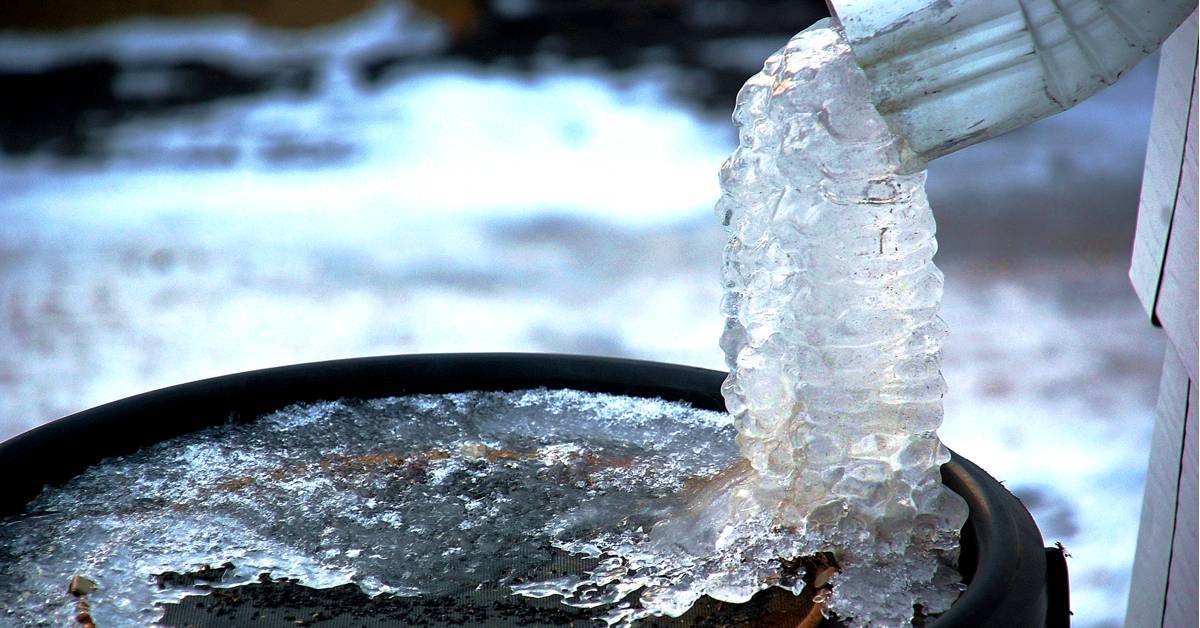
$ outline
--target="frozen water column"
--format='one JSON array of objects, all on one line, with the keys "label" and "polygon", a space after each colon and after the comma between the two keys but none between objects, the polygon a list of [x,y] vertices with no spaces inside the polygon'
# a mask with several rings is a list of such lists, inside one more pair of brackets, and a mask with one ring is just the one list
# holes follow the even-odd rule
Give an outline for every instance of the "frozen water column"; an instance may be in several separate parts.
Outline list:
[{"label": "frozen water column", "polygon": [[827,0],[833,15],[840,21],[857,60],[871,83],[873,101],[893,132],[907,141],[906,171],[920,170],[927,161],[1025,125],[1071,107],[1116,81],[1123,73],[1153,51],[1197,8],[1194,0]]}]

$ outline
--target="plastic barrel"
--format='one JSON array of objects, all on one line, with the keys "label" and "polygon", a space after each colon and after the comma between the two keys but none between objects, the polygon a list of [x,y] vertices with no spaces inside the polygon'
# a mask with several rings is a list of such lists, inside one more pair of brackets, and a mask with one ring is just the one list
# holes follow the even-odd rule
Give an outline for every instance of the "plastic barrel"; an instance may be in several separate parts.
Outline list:
[{"label": "plastic barrel", "polygon": [[[0,444],[0,473],[7,485],[0,495],[0,517],[16,515],[46,486],[64,482],[103,458],[129,453],[156,442],[230,420],[248,420],[296,402],[485,390],[497,391],[536,388],[563,388],[682,401],[702,409],[725,410],[719,388],[726,373],[686,366],[602,357],[544,354],[433,354],[361,358],[304,364],[239,373],[170,387],[113,402],[54,421]],[[935,628],[1069,626],[1067,573],[1062,553],[1058,548],[1044,548],[1039,530],[1024,506],[997,481],[969,461],[955,454],[942,470],[943,482],[967,501],[971,513],[963,530],[959,570],[968,586],[954,606],[931,623]],[[726,625],[716,616],[704,625]],[[231,625],[228,618],[211,625]],[[199,616],[187,622],[204,625]]]}]

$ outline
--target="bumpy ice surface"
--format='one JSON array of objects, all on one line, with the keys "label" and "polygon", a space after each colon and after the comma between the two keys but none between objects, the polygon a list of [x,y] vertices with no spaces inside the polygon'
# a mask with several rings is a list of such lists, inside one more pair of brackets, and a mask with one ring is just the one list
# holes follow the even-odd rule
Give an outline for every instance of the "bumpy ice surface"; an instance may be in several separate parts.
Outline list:
[{"label": "bumpy ice surface", "polygon": [[824,21],[793,38],[742,88],[734,115],[741,144],[720,172],[723,194],[716,210],[730,231],[723,266],[725,329],[721,341],[731,372],[723,391],[736,425],[743,460],[698,489],[647,534],[611,531],[585,544],[563,545],[576,552],[592,548],[607,558],[609,569],[560,589],[526,586],[527,593],[561,593],[568,604],[587,587],[640,591],[639,604],[609,612],[609,621],[625,622],[654,614],[680,615],[704,594],[729,602],[743,602],[771,582],[780,583],[780,561],[831,550],[841,563],[829,609],[859,625],[908,625],[918,604],[929,614],[946,610],[961,590],[954,571],[959,533],[968,513],[964,502],[941,484],[939,466],[950,458],[934,432],[941,422],[944,385],[939,369],[941,341],[947,332],[938,316],[943,276],[931,261],[936,249],[933,217],[924,192],[924,173],[899,174],[899,145],[870,101],[869,85],[840,33]]},{"label": "bumpy ice surface", "polygon": [[[103,461],[62,486],[45,490],[21,516],[0,522],[0,625],[74,625],[75,603],[65,591],[71,575],[82,574],[96,581],[100,588],[88,598],[99,626],[148,625],[163,615],[157,602],[173,601],[196,590],[181,586],[158,587],[154,575],[233,563],[236,567],[219,586],[248,583],[264,572],[318,588],[354,582],[371,594],[442,595],[543,577],[556,545],[573,545],[612,529],[649,530],[689,478],[711,476],[738,459],[731,422],[725,413],[698,410],[681,403],[562,390],[505,393],[470,393],[321,403],[291,407],[246,424],[231,424],[172,439],[130,455]],[[575,601],[607,612],[624,592],[579,588]]]},{"label": "bumpy ice surface", "polygon": [[925,173],[899,174],[899,143],[871,103],[868,83],[840,32],[825,21],[796,36],[742,88],[734,115],[741,144],[721,170],[723,196],[716,209],[730,233],[723,266],[725,330],[721,341],[731,372],[722,391],[735,418],[740,449],[752,468],[740,483],[747,487],[746,498],[734,502],[734,519],[749,513],[773,514],[775,526],[793,527],[810,547],[834,550],[844,561],[831,608],[862,621],[898,626],[908,621],[914,602],[939,611],[953,599],[952,577],[942,564],[953,562],[958,532],[966,518],[965,504],[941,485],[938,467],[950,457],[934,433],[941,423],[944,384],[939,368],[945,326],[938,317],[943,277],[932,261],[936,248],[934,219],[924,191]]}]

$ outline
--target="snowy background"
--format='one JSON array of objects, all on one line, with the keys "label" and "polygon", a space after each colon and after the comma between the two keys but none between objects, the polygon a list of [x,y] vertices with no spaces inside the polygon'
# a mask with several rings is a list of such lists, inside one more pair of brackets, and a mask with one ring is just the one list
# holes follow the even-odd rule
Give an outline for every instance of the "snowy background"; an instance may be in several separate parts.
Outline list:
[{"label": "snowy background", "polygon": [[[723,235],[713,212],[717,168],[733,148],[731,76],[745,78],[805,20],[765,34],[726,1],[680,5],[684,35],[663,31],[663,47],[545,32],[530,46],[519,34],[478,42],[450,17],[388,3],[318,28],[285,31],[240,17],[138,18],[62,32],[0,31],[0,434],[5,439],[60,416],[150,389],[224,373],[314,360],[397,353],[453,351],[541,351],[612,355],[721,368],[718,271]],[[939,221],[940,263],[947,277],[943,315],[951,328],[943,366],[949,389],[943,440],[1005,482],[1033,511],[1048,544],[1061,540],[1069,551],[1076,626],[1117,626],[1123,618],[1163,344],[1137,303],[1126,276],[1156,71],[1150,59],[1109,90],[1074,110],[932,163],[927,187]],[[549,10],[536,2],[494,2],[488,18],[526,25]],[[699,45],[679,45],[690,32],[708,33]]]}]

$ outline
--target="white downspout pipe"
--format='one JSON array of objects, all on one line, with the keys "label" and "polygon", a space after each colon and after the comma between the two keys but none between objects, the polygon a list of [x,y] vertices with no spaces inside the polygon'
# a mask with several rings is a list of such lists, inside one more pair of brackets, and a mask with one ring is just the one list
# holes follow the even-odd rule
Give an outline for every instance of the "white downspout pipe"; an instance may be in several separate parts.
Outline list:
[{"label": "white downspout pipe", "polygon": [[1197,7],[1196,0],[827,0],[831,12],[841,23],[855,56],[872,84],[874,103],[893,131],[906,140],[905,170],[921,170],[927,161],[1067,109],[1115,81],[1141,59],[1155,50]]}]

